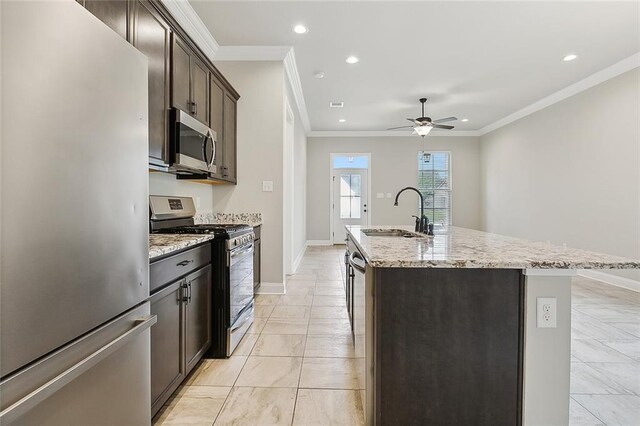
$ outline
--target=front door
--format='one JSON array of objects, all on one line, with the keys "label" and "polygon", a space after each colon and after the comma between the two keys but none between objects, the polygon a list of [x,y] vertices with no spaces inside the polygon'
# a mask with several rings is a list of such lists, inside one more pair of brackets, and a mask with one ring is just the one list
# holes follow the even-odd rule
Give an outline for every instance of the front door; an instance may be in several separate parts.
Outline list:
[{"label": "front door", "polygon": [[368,225],[368,213],[369,209],[367,196],[368,192],[368,184],[367,179],[368,171],[365,169],[333,169],[333,244],[344,244],[346,237],[345,225]]}]

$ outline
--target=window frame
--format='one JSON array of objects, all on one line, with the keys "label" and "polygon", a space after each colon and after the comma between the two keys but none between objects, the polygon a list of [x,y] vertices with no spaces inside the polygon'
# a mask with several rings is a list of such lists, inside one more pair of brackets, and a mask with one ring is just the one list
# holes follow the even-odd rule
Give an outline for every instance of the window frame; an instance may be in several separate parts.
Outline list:
[{"label": "window frame", "polygon": [[[453,191],[454,187],[453,178],[453,153],[449,150],[418,150],[417,156],[416,169],[417,186],[421,193],[427,191],[419,186],[420,170],[418,161],[421,161],[422,156],[425,154],[448,154],[448,179],[449,185],[448,189],[449,195],[448,211],[449,223],[443,225],[448,226],[453,226]],[[425,208],[425,214],[429,219],[430,223],[433,222],[433,215],[430,216],[426,213],[428,209],[432,214],[435,208]],[[420,211],[418,208],[418,216]]]}]

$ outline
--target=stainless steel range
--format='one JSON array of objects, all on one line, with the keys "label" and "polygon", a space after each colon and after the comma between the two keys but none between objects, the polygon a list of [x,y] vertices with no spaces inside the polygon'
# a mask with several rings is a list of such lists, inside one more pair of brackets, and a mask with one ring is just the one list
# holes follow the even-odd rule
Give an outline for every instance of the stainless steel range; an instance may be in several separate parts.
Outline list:
[{"label": "stainless steel range", "polygon": [[251,226],[243,224],[194,224],[195,207],[191,197],[178,197],[150,196],[151,223],[150,227],[151,233],[186,234],[213,234],[212,247],[213,287],[212,298],[212,347],[205,356],[211,358],[225,358],[231,355],[253,322],[254,314],[253,269],[254,234]]}]

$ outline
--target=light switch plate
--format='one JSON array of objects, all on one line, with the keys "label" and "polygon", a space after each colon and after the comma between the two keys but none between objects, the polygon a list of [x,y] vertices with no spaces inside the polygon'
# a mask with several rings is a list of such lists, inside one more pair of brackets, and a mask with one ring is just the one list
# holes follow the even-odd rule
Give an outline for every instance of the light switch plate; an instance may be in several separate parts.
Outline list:
[{"label": "light switch plate", "polygon": [[537,300],[537,328],[557,328],[557,298],[552,298],[539,297]]},{"label": "light switch plate", "polygon": [[377,193],[377,198],[380,199],[384,198],[384,193]]},{"label": "light switch plate", "polygon": [[265,192],[273,192],[273,181],[263,181],[262,184],[262,191]]},{"label": "light switch plate", "polygon": [[393,194],[391,193],[387,193],[386,195],[386,199],[387,198],[389,199],[393,197]]}]

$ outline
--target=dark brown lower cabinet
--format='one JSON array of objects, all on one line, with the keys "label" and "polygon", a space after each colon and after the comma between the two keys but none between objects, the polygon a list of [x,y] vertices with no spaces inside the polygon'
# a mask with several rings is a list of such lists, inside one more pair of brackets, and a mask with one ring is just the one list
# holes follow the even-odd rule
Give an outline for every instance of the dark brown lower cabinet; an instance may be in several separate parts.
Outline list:
[{"label": "dark brown lower cabinet", "polygon": [[260,286],[261,280],[261,239],[260,235],[261,231],[261,225],[254,227],[255,240],[254,241],[253,269],[254,277],[254,289],[256,289]]},{"label": "dark brown lower cabinet", "polygon": [[368,268],[366,285],[373,295],[370,310],[373,326],[373,346],[367,360],[373,372],[373,415],[376,425],[513,425],[522,425],[522,401],[523,309],[524,286],[520,271],[502,269]]},{"label": "dark brown lower cabinet", "polygon": [[151,390],[152,412],[153,416],[160,409],[166,400],[186,376],[184,365],[182,361],[182,318],[183,314],[182,295],[182,280],[173,283],[151,297],[151,314],[157,316],[157,322],[151,329]]},{"label": "dark brown lower cabinet", "polygon": [[211,265],[208,265],[166,286],[151,297],[151,314],[157,316],[158,320],[151,330],[151,375],[152,417],[156,414],[171,395],[202,357],[211,344]]},{"label": "dark brown lower cabinet", "polygon": [[211,344],[211,297],[212,285],[211,281],[212,277],[210,265],[195,273],[188,276],[186,280],[188,294],[185,309],[185,329],[186,333],[185,346],[185,357],[188,373],[194,367]]}]

